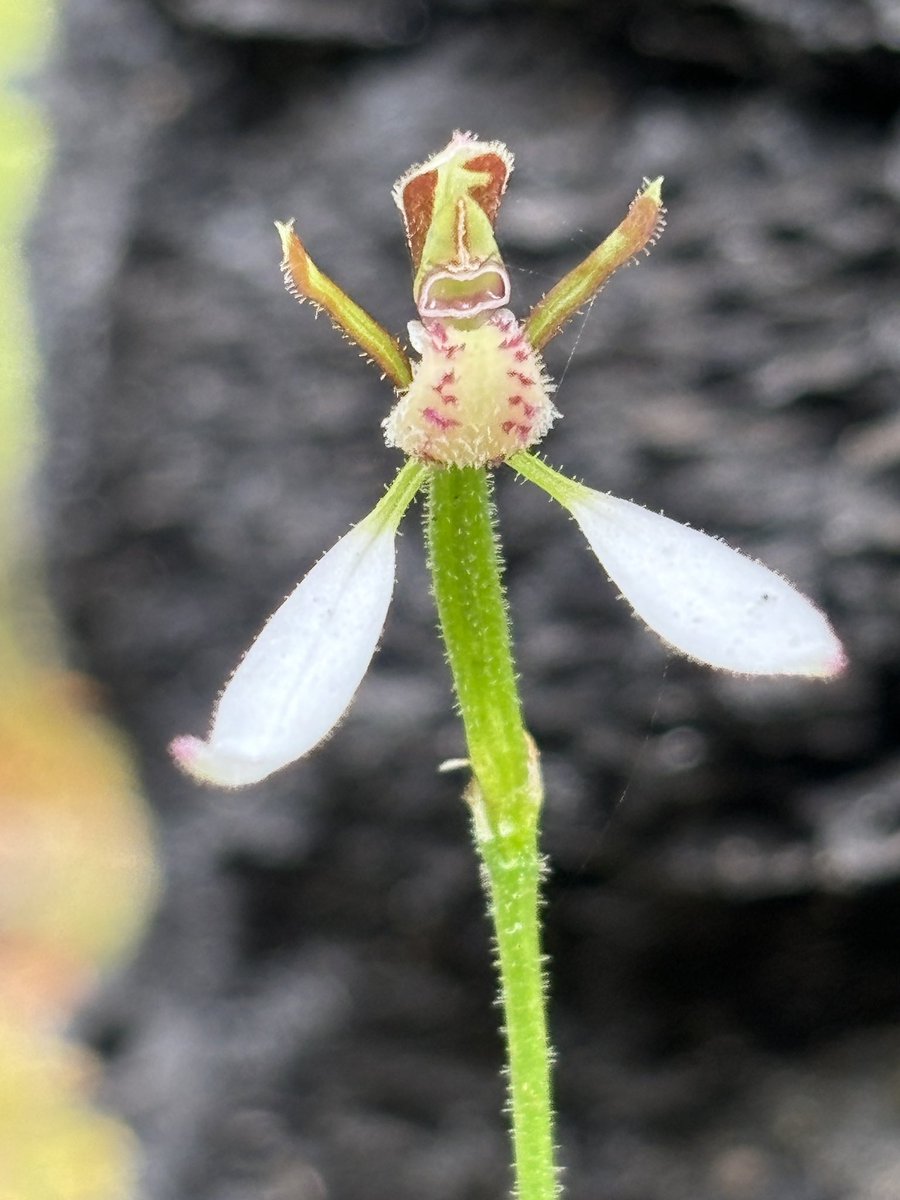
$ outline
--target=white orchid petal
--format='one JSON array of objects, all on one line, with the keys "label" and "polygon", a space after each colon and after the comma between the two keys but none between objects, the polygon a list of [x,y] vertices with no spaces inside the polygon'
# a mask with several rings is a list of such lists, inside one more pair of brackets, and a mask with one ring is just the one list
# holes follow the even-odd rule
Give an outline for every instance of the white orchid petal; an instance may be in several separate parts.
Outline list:
[{"label": "white orchid petal", "polygon": [[269,620],[240,663],[219,699],[208,740],[181,736],[169,748],[178,765],[198,779],[228,788],[257,782],[309,752],[335,727],[349,706],[371,660],[381,636],[393,589],[395,565],[395,523],[373,513],[324,555]]},{"label": "white orchid petal", "polygon": [[576,496],[570,493],[565,502],[607,572],[640,618],[669,645],[692,658],[715,667],[746,674],[778,674],[828,677],[839,673],[846,664],[842,647],[822,612],[779,575],[714,538],[630,502],[580,487]]}]

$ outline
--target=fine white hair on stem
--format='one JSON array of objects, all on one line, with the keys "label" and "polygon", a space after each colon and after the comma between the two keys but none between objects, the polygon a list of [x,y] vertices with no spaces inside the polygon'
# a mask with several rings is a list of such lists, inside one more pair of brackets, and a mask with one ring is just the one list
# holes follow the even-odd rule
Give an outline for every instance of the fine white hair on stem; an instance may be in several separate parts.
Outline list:
[{"label": "fine white hair on stem", "polygon": [[347,710],[375,652],[384,625],[394,584],[396,523],[375,512],[350,531],[323,556],[262,628],[220,696],[207,741],[186,735],[175,739],[169,748],[177,764],[196,779],[228,788],[256,783],[309,752],[330,733]]},{"label": "fine white hair on stem", "polygon": [[826,678],[838,674],[846,664],[843,649],[826,618],[809,600],[775,572],[708,535],[625,500],[581,487],[564,501],[605,569],[640,619],[674,649],[709,666],[747,675],[797,675]]}]

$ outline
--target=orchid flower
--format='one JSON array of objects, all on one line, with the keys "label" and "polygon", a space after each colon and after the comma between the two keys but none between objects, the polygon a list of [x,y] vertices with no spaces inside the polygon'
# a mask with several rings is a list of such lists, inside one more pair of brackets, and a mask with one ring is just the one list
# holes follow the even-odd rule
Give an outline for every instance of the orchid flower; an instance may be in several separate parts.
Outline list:
[{"label": "orchid flower", "polygon": [[517,1200],[559,1200],[540,930],[539,817],[543,799],[538,753],[522,719],[490,496],[491,470],[506,464],[564,505],[634,613],[670,647],[704,664],[739,673],[834,677],[844,666],[843,650],[822,612],[776,573],[698,530],[568,479],[531,453],[558,416],[540,351],[617,269],[654,243],[663,225],[661,179],[645,182],[618,228],[519,321],[508,308],[511,282],[494,237],[495,220],[514,160],[502,144],[455,132],[446,149],[405,173],[394,187],[413,263],[413,296],[420,318],[408,327],[413,363],[399,343],[315,266],[290,224],[279,224],[287,289],[321,309],[392,380],[398,399],[384,423],[386,441],[407,459],[376,508],[324,555],[265,625],[220,695],[208,738],[177,737],[170,748],[177,763],[196,778],[225,787],[256,783],[305,755],[334,729],[351,703],[381,637],[393,587],[395,539],[400,519],[420,489],[427,490],[429,563],[439,620],[466,736],[470,777],[466,792],[493,925],[507,1055],[509,1105]]},{"label": "orchid flower", "polygon": [[823,613],[777,573],[700,531],[567,478],[530,453],[558,416],[540,351],[575,312],[591,299],[614,271],[654,243],[663,226],[661,179],[645,182],[618,228],[519,321],[508,308],[511,282],[494,237],[495,219],[514,161],[505,146],[457,131],[445,149],[403,175],[392,192],[403,216],[414,272],[413,295],[420,319],[409,324],[409,342],[417,358],[411,363],[401,345],[313,264],[291,224],[277,224],[284,251],[283,269],[288,290],[324,310],[394,384],[398,400],[384,423],[386,442],[406,454],[407,461],[375,509],[323,556],[265,625],[220,695],[207,740],[184,735],[171,742],[176,763],[199,780],[225,787],[253,784],[305,755],[331,733],[349,707],[380,640],[393,588],[395,537],[400,519],[420,488],[441,471],[509,465],[564,506],[579,525],[596,557],[637,616],[673,650],[714,668],[749,675],[835,676],[845,664],[842,648]]}]

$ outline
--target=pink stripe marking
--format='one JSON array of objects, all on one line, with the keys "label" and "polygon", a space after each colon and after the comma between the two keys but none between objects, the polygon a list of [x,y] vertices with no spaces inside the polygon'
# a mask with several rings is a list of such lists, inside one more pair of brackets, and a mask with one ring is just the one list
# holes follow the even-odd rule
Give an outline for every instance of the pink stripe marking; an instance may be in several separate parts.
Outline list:
[{"label": "pink stripe marking", "polygon": [[431,407],[427,407],[422,410],[422,414],[425,419],[442,430],[444,430],[457,426],[461,423],[456,419],[444,416]]},{"label": "pink stripe marking", "polygon": [[531,425],[521,424],[513,420],[509,420],[502,423],[501,427],[504,433],[508,434],[514,430],[516,430],[519,440],[524,442],[530,437],[531,431]]}]

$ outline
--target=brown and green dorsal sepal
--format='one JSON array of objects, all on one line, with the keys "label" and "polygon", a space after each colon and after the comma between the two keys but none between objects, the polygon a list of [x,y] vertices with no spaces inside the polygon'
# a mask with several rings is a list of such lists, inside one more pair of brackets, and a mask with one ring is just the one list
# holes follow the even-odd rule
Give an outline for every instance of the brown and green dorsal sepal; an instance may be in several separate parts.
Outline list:
[{"label": "brown and green dorsal sepal", "polygon": [[422,319],[467,320],[508,305],[511,284],[494,236],[496,216],[513,166],[513,156],[502,143],[481,141],[473,134],[456,131],[446,147],[422,164],[412,167],[394,185],[393,196],[403,216],[414,271],[413,296]]}]

